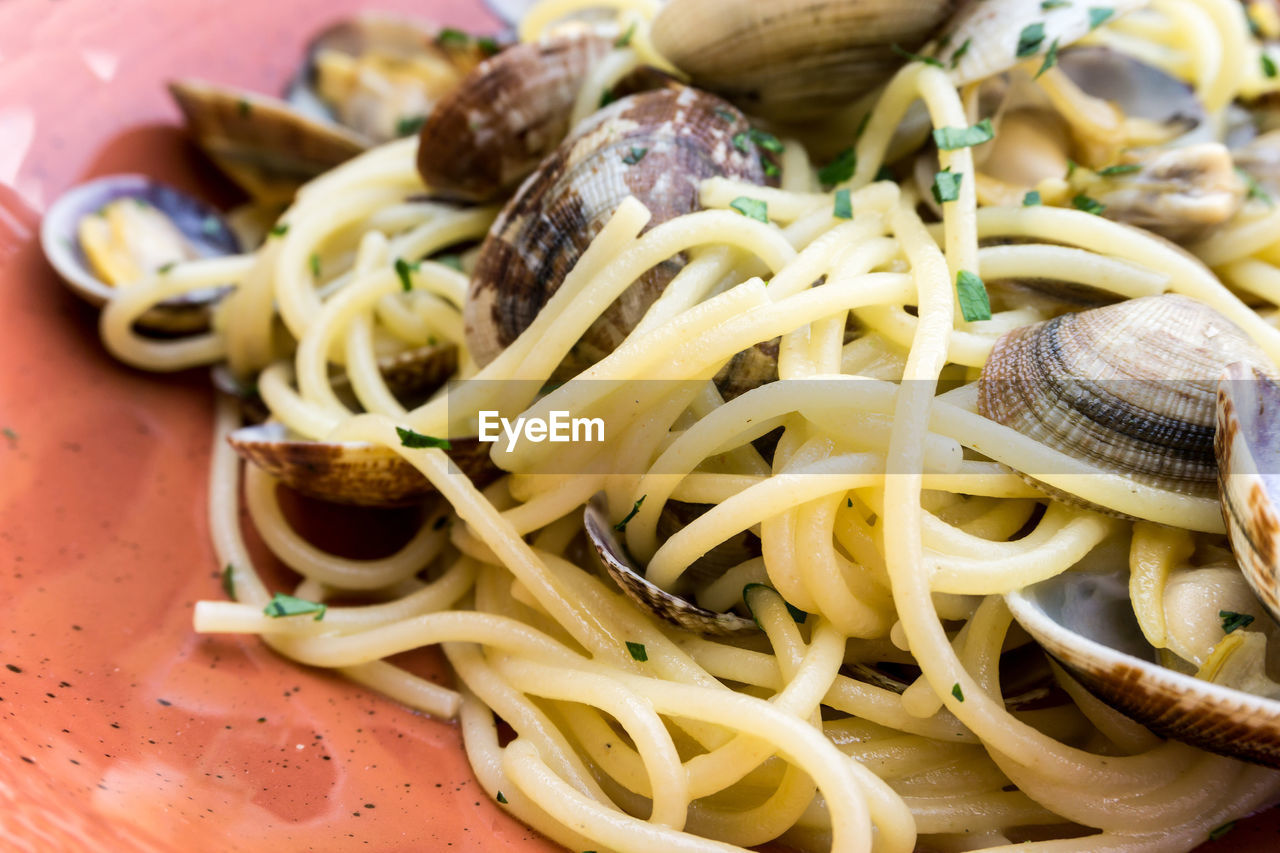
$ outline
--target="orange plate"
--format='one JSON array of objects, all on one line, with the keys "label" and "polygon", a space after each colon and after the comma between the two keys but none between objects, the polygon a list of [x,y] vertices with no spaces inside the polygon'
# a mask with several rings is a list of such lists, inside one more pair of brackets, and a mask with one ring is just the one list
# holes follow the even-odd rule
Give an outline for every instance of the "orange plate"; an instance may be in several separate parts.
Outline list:
[{"label": "orange plate", "polygon": [[[455,727],[428,719],[332,676],[280,660],[252,637],[195,637],[190,628],[193,602],[221,596],[204,512],[212,396],[202,372],[158,378],[112,362],[97,341],[95,312],[69,295],[42,261],[35,236],[40,211],[64,189],[95,174],[144,171],[216,199],[219,180],[177,131],[178,115],[162,88],[166,79],[187,74],[273,92],[289,77],[306,37],[328,21],[367,4],[356,0],[225,0],[207,4],[186,0],[6,0],[0,4],[0,318],[0,654],[0,848],[30,850],[491,850],[530,853],[554,849],[487,800],[469,772]],[[495,27],[475,1],[379,0],[377,8],[410,11],[477,32]],[[1238,851],[1274,849],[1279,820],[1274,812],[1246,822],[1218,846]],[[415,663],[440,680],[449,679],[436,658]]]}]

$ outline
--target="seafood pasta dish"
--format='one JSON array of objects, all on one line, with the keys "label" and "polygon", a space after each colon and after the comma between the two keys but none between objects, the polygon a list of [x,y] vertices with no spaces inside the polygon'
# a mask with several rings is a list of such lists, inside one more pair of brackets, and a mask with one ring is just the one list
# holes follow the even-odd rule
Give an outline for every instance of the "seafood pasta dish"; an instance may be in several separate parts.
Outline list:
[{"label": "seafood pasta dish", "polygon": [[[127,366],[161,372],[208,366],[219,398],[207,508],[226,598],[196,604],[195,632],[254,634],[283,658],[325,669],[460,727],[475,779],[502,809],[571,851],[722,851],[767,844],[804,851],[1187,851],[1230,831],[1236,820],[1280,802],[1280,389],[1280,5],[1272,0],[776,0],[544,0],[495,36],[376,14],[328,23],[282,98],[187,78],[169,83],[193,140],[250,201],[226,213],[142,175],[107,177],[75,188],[50,209],[41,228],[46,255],[70,287],[99,306],[104,347]],[[282,489],[343,506],[416,508],[416,532],[391,556],[349,560],[309,542],[285,516]],[[398,664],[396,654],[438,646],[456,678],[445,688]],[[245,544],[249,525],[294,578],[269,584]]]}]

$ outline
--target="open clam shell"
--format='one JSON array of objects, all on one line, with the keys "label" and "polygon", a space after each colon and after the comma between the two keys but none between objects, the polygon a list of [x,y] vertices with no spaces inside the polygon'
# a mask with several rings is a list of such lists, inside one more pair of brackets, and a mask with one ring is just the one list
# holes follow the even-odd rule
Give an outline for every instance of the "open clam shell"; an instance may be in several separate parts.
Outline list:
[{"label": "open clam shell", "polygon": [[301,185],[364,151],[372,143],[368,138],[321,118],[306,115],[284,100],[192,79],[170,82],[170,91],[182,112],[193,138],[223,172],[255,199],[266,204],[287,204]]},{"label": "open clam shell", "polygon": [[1157,665],[1151,646],[1145,640],[1129,603],[1127,571],[1104,573],[1068,572],[1004,597],[1018,623],[1097,697],[1159,734],[1215,752],[1280,769],[1280,702],[1195,678]]},{"label": "open clam shell", "polygon": [[[227,439],[239,455],[302,494],[331,502],[376,507],[395,507],[416,504],[436,491],[429,481],[394,452],[384,447],[365,443],[312,441],[292,436],[282,424],[270,422],[234,430]],[[489,460],[489,445],[476,438],[451,439],[448,457],[481,488],[494,481],[502,472]]]},{"label": "open clam shell", "polygon": [[1222,512],[1232,546],[1245,578],[1272,615],[1280,620],[1280,385],[1255,367],[1234,363],[1228,367],[1218,388],[1217,431],[1216,444]]},{"label": "open clam shell", "polygon": [[757,633],[759,628],[754,621],[731,613],[717,613],[664,590],[647,580],[633,564],[624,546],[617,537],[602,497],[597,495],[584,508],[584,527],[588,538],[606,571],[624,593],[643,608],[664,620],[683,629],[711,636],[732,636],[747,633]]},{"label": "open clam shell", "polygon": [[[86,217],[93,216],[113,202],[130,199],[163,213],[181,234],[190,250],[199,258],[240,253],[241,248],[235,235],[220,213],[211,206],[172,187],[141,175],[113,175],[86,182],[65,193],[49,208],[41,223],[41,243],[44,254],[57,273],[74,293],[95,306],[103,305],[125,284],[111,285],[101,280],[92,269],[79,237],[80,222]],[[138,324],[152,331],[171,334],[198,332],[208,327],[210,305],[224,292],[217,288],[205,288],[162,303],[150,309],[138,319]]]}]

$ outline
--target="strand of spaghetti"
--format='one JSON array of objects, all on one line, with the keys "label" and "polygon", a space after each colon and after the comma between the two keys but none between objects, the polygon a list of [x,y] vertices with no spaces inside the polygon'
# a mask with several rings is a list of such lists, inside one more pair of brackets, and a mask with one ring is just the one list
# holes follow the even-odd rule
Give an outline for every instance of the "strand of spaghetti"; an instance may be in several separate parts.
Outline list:
[{"label": "strand of spaghetti", "polygon": [[297,533],[282,512],[277,493],[277,480],[261,469],[251,465],[246,471],[244,488],[247,507],[256,528],[274,555],[296,572],[330,586],[346,589],[369,590],[391,585],[412,575],[429,564],[440,552],[446,540],[446,534],[425,524],[421,525],[412,538],[393,554],[379,559],[363,560],[340,557],[319,549]]},{"label": "strand of spaghetti", "polygon": [[116,291],[104,307],[99,319],[99,332],[104,344],[114,357],[134,367],[162,372],[178,370],[214,362],[223,357],[225,350],[222,338],[215,332],[162,341],[141,337],[133,331],[133,323],[155,304],[195,291],[240,281],[252,268],[252,256],[231,256],[190,261]]},{"label": "strand of spaghetti", "polygon": [[1124,260],[1073,247],[1038,244],[984,246],[978,250],[979,263],[984,277],[989,280],[1045,277],[1046,271],[1052,271],[1053,280],[1082,284],[1106,290],[1128,298],[1136,298],[1165,292],[1169,282],[1169,275],[1150,270]]},{"label": "strand of spaghetti", "polygon": [[805,554],[809,559],[801,563],[800,576],[812,599],[821,603],[821,613],[835,624],[844,635],[856,637],[874,637],[886,634],[896,618],[893,613],[892,600],[886,588],[879,585],[876,577],[861,566],[844,558],[835,550],[833,532],[837,508],[843,501],[843,495],[835,494],[800,507],[795,531],[797,552]]},{"label": "strand of spaghetti", "polygon": [[339,417],[330,411],[301,397],[292,387],[293,365],[287,361],[278,361],[265,368],[258,376],[258,391],[274,418],[299,435],[309,438],[317,439],[326,435],[333,430],[340,421]]},{"label": "strand of spaghetti", "polygon": [[1186,35],[1184,42],[1196,52],[1197,94],[1209,112],[1221,111],[1238,95],[1245,77],[1246,63],[1240,60],[1247,55],[1250,42],[1248,25],[1244,7],[1229,0],[1193,0],[1189,2],[1170,2],[1166,0],[1154,0],[1153,7],[1177,21]]},{"label": "strand of spaghetti", "polygon": [[578,124],[601,108],[607,92],[621,79],[640,65],[639,58],[633,50],[617,49],[608,54],[588,71],[580,87],[570,115],[568,127],[576,128]]},{"label": "strand of spaghetti", "polygon": [[224,340],[228,366],[234,375],[242,377],[248,376],[270,363],[275,356],[272,329],[274,312],[271,276],[280,242],[269,235],[265,244],[256,251],[253,263],[244,275],[235,291],[228,295],[215,310],[214,328],[220,329]]},{"label": "strand of spaghetti", "polygon": [[1218,268],[1217,272],[1224,282],[1230,286],[1260,297],[1276,305],[1280,305],[1280,271],[1273,264],[1254,258],[1246,258],[1230,262]]},{"label": "strand of spaghetti", "polygon": [[344,676],[353,681],[377,691],[409,707],[423,711],[439,719],[450,720],[457,716],[461,705],[461,696],[455,691],[438,685],[426,679],[413,675],[394,665],[381,661],[374,661],[369,663],[338,669]]},{"label": "strand of spaghetti", "polygon": [[952,556],[979,559],[990,557],[1005,559],[1015,556],[1025,557],[1034,550],[1040,547],[1080,515],[1081,511],[1058,502],[1050,504],[1042,518],[1030,532],[1014,541],[995,541],[975,535],[943,520],[930,511],[922,515],[924,544],[927,549]]},{"label": "strand of spaghetti", "polygon": [[227,439],[230,433],[240,426],[240,415],[236,403],[227,396],[219,395],[216,404],[213,430],[208,495],[208,522],[218,564],[224,566],[227,580],[234,590],[236,599],[262,608],[272,598],[254,570],[253,563],[240,531],[238,514],[240,461]]}]

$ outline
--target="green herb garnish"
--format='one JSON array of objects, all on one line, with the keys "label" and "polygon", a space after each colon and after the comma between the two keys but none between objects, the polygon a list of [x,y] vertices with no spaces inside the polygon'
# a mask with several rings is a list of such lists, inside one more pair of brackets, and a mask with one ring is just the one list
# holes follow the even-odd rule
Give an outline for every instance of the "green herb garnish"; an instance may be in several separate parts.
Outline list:
[{"label": "green herb garnish", "polygon": [[935,58],[921,55],[904,49],[895,43],[891,45],[891,50],[897,55],[909,61],[916,61],[940,68],[944,67],[941,61]]},{"label": "green herb garnish", "polygon": [[1246,628],[1256,620],[1253,615],[1234,612],[1230,611],[1220,610],[1219,615],[1222,621],[1222,627],[1225,634],[1229,634],[1238,629],[1242,628]]},{"label": "green herb garnish", "polygon": [[321,621],[327,610],[327,604],[313,602],[277,592],[263,610],[264,614],[276,618],[315,613],[314,621]]},{"label": "green herb garnish", "polygon": [[643,147],[631,147],[628,153],[622,157],[622,161],[628,165],[634,165],[640,162],[646,154],[648,149]]},{"label": "green herb garnish", "polygon": [[967,127],[947,127],[935,128],[932,133],[936,146],[942,150],[954,150],[979,145],[991,140],[994,136],[994,132],[990,118],[985,118],[976,125]]},{"label": "green herb garnish", "polygon": [[851,201],[851,194],[848,188],[837,190],[834,197],[833,214],[834,218],[847,219],[851,219],[853,215]]},{"label": "green herb garnish", "polygon": [[864,133],[871,118],[871,111],[869,111],[863,115],[855,132],[855,141],[860,139]]},{"label": "green herb garnish", "polygon": [[616,101],[617,97],[611,88],[606,88],[602,93],[599,102],[599,108],[603,108]]},{"label": "green herb garnish", "polygon": [[851,178],[856,170],[857,162],[857,156],[854,148],[850,147],[840,152],[832,161],[818,171],[818,178],[823,185],[832,186],[843,182]]},{"label": "green herb garnish", "polygon": [[614,530],[620,532],[625,532],[626,526],[638,513],[648,494],[641,496],[633,505],[631,509],[623,519],[614,525]]},{"label": "green herb garnish", "polygon": [[398,119],[396,127],[396,135],[399,137],[406,137],[416,133],[420,130],[425,121],[426,116],[418,116],[402,117]]},{"label": "green herb garnish", "polygon": [[166,274],[176,266],[177,261],[170,261],[157,268],[156,272],[161,275]]},{"label": "green herb garnish", "polygon": [[238,114],[242,118],[248,118],[252,112],[252,106],[248,100],[242,98],[238,100],[237,105]]},{"label": "green herb garnish", "polygon": [[616,48],[624,48],[630,45],[632,38],[634,34],[636,25],[632,23],[625,32],[624,32],[614,41],[613,46]]},{"label": "green herb garnish", "polygon": [[1043,0],[1040,4],[1040,8],[1045,11],[1049,11],[1058,8],[1068,7],[1072,4],[1067,0]]},{"label": "green herb garnish", "polygon": [[221,573],[220,579],[222,588],[228,599],[236,601],[234,569],[233,564],[227,563]]},{"label": "green herb garnish", "polygon": [[1059,39],[1055,38],[1049,48],[1040,67],[1034,76],[1036,78],[1042,75],[1052,67],[1057,64],[1059,47]]},{"label": "green herb garnish", "polygon": [[1023,28],[1019,36],[1016,51],[1016,57],[1023,58],[1035,54],[1041,46],[1045,38],[1044,25],[1039,21]]},{"label": "green herb garnish", "polygon": [[1101,215],[1105,209],[1105,205],[1081,192],[1071,199],[1072,206],[1079,210],[1096,215]]},{"label": "green herb garnish", "polygon": [[953,172],[949,168],[935,173],[932,189],[933,198],[940,204],[957,200],[962,182],[963,174]]},{"label": "green herb garnish", "polygon": [[508,801],[501,791],[497,791],[495,799],[500,804],[507,804]]},{"label": "green herb garnish", "polygon": [[483,54],[487,57],[495,55],[500,51],[500,47],[497,41],[493,37],[485,36],[476,38],[476,43]]},{"label": "green herb garnish", "polygon": [[733,123],[736,119],[736,115],[730,110],[723,108],[716,108],[713,113],[726,122]]},{"label": "green herb garnish", "polygon": [[1264,52],[1260,56],[1261,65],[1264,75],[1268,78],[1276,78],[1278,73],[1277,65],[1274,59]]},{"label": "green herb garnish", "polygon": [[777,137],[766,131],[753,128],[747,132],[752,141],[761,148],[774,153],[782,153],[786,148]]},{"label": "green herb garnish", "polygon": [[1260,200],[1265,202],[1269,206],[1273,206],[1273,199],[1267,191],[1254,177],[1240,167],[1235,167],[1236,171],[1245,183],[1247,188],[1247,198],[1251,200]]},{"label": "green herb garnish", "polygon": [[445,450],[451,449],[451,443],[446,439],[424,435],[413,430],[397,426],[396,431],[400,439],[402,446],[415,449],[428,448],[437,448]]},{"label": "green herb garnish", "polygon": [[463,271],[461,256],[454,254],[442,254],[428,259],[434,262],[449,267],[459,272]]},{"label": "green herb garnish", "polygon": [[269,230],[269,235],[275,237],[280,237],[285,235],[289,229],[289,225],[286,223],[278,223]]},{"label": "green herb garnish", "polygon": [[807,619],[808,613],[796,607],[784,599],[784,604],[793,620],[796,624],[804,624]]},{"label": "green herb garnish", "polygon": [[1091,7],[1088,11],[1090,26],[1090,30],[1096,29],[1108,20],[1114,15],[1114,9],[1109,7]]},{"label": "green herb garnish", "polygon": [[1106,177],[1128,174],[1139,171],[1143,168],[1138,164],[1118,164],[1103,168],[1097,172],[1098,175]]},{"label": "green herb garnish", "polygon": [[471,40],[468,34],[460,30],[453,28],[445,28],[441,30],[436,39],[437,43],[443,46],[462,46],[468,44]]},{"label": "green herb garnish", "polygon": [[957,273],[956,290],[962,315],[967,322],[990,320],[992,315],[988,296],[984,282],[978,275],[966,270],[962,270]]},{"label": "green herb garnish", "polygon": [[395,272],[399,278],[403,292],[410,292],[412,289],[412,281],[411,277],[413,272],[419,269],[419,263],[410,263],[401,258],[396,258],[394,265]]},{"label": "green herb garnish", "polygon": [[310,267],[313,277],[318,279],[321,275],[321,260],[319,254],[313,253],[310,257]]},{"label": "green herb garnish", "polygon": [[748,218],[764,223],[768,223],[767,202],[743,196],[734,199],[729,206]]},{"label": "green herb garnish", "polygon": [[628,651],[633,659],[640,662],[646,662],[648,659],[646,648],[644,644],[627,641],[625,643]]},{"label": "green herb garnish", "polygon": [[972,42],[972,38],[967,38],[955,51],[952,55],[950,62],[950,66],[953,70],[970,48]]},{"label": "green herb garnish", "polygon": [[1033,190],[1028,192],[1023,196],[1022,205],[1024,207],[1041,205],[1042,203],[1041,197],[1039,191]]},{"label": "green herb garnish", "polygon": [[959,702],[965,702],[961,686],[958,682],[952,685],[951,693]]},{"label": "green herb garnish", "polygon": [[1234,829],[1237,822],[1233,820],[1211,830],[1208,836],[1210,840],[1218,840]]}]

